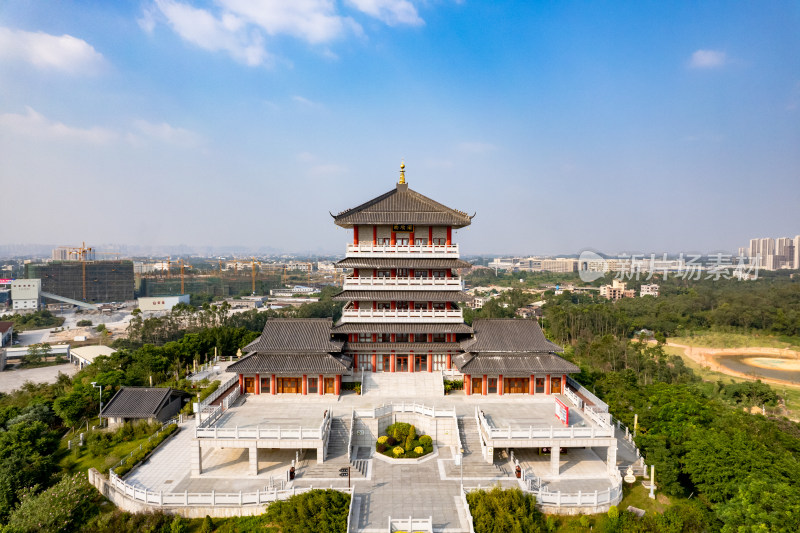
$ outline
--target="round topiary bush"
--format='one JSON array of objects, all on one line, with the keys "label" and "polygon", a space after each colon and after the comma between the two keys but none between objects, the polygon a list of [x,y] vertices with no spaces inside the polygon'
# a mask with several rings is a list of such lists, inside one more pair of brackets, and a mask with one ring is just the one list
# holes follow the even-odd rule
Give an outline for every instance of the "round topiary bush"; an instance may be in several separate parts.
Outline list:
[{"label": "round topiary bush", "polygon": [[393,453],[395,457],[399,457],[403,455],[405,452],[404,448],[398,446],[393,449]]},{"label": "round topiary bush", "polygon": [[433,438],[428,435],[424,435],[420,437],[419,436],[419,441],[422,446],[432,446],[432,439]]}]

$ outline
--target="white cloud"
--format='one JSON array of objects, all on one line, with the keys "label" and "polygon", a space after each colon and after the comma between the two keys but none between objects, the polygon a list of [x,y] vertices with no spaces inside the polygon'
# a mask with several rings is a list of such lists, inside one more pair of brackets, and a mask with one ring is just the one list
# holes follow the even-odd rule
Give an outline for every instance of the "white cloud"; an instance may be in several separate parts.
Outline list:
[{"label": "white cloud", "polygon": [[292,95],[292,100],[306,107],[313,108],[317,108],[325,107],[320,103],[316,102],[299,95]]},{"label": "white cloud", "polygon": [[50,120],[28,106],[25,114],[14,114],[10,113],[0,115],[0,131],[16,136],[28,137],[37,140],[50,140],[55,139],[76,141],[97,144],[111,142],[119,137],[114,131],[98,127],[94,127],[86,129],[68,126],[60,122]]},{"label": "white cloud", "polygon": [[424,20],[420,18],[414,5],[409,0],[347,0],[347,3],[364,13],[370,16],[378,19],[390,26],[401,25],[411,25],[416,26],[424,24]]},{"label": "white cloud", "polygon": [[726,53],[713,50],[697,50],[692,55],[689,64],[690,68],[708,69],[721,67],[727,63]]},{"label": "white cloud", "polygon": [[294,36],[315,44],[327,42],[340,37],[349,29],[359,32],[361,27],[350,18],[337,15],[335,2],[330,0],[219,0],[220,4],[227,10],[262,28],[269,35],[285,34]]},{"label": "white cloud", "polygon": [[143,120],[136,120],[134,123],[135,128],[142,134],[148,137],[162,142],[184,146],[196,146],[200,141],[200,137],[192,131],[177,127],[172,126],[165,122],[157,123],[153,123]]},{"label": "white cloud", "polygon": [[[219,19],[208,11],[170,0],[156,0],[156,5],[159,9],[175,32],[185,40],[207,50],[214,51],[227,51],[233,58],[250,66],[262,65],[269,57],[264,47],[262,36],[257,31],[247,30],[245,21],[231,13],[223,13]],[[148,26],[145,13],[144,28]]]},{"label": "white cloud", "polygon": [[103,56],[84,40],[68,35],[55,36],[41,32],[31,32],[0,27],[0,61],[4,60],[21,61],[43,70],[55,70],[73,74],[97,72],[105,63]]}]

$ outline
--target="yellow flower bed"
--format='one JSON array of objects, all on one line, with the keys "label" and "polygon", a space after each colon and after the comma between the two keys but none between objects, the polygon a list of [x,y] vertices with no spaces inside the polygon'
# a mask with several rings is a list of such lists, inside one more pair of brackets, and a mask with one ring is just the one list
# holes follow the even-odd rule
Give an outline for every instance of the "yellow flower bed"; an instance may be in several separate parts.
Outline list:
[{"label": "yellow flower bed", "polygon": [[423,454],[424,450],[423,447],[419,446],[417,446],[414,450],[415,453],[420,455]]},{"label": "yellow flower bed", "polygon": [[385,444],[388,440],[388,436],[380,436],[377,441],[379,445],[380,444]]},{"label": "yellow flower bed", "polygon": [[405,452],[403,448],[399,446],[398,446],[393,449],[393,453],[395,457],[398,457],[404,454]]}]

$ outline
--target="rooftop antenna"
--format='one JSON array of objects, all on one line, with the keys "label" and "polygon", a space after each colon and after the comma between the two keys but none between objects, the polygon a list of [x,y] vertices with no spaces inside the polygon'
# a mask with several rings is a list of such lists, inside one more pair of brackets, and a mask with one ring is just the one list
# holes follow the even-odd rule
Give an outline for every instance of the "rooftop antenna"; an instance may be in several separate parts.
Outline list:
[{"label": "rooftop antenna", "polygon": [[405,167],[404,162],[405,161],[401,160],[400,171],[400,176],[398,184],[405,184]]}]

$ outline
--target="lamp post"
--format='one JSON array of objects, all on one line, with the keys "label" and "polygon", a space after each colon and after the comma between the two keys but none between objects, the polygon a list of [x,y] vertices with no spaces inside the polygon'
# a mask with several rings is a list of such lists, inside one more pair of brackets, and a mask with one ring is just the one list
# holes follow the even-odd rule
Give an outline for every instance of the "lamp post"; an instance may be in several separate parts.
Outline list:
[{"label": "lamp post", "polygon": [[100,391],[100,404],[99,419],[100,425],[102,428],[102,406],[103,408],[102,399],[102,392],[103,388],[102,385],[99,385],[95,382],[91,382],[91,384],[94,388],[98,388]]}]

